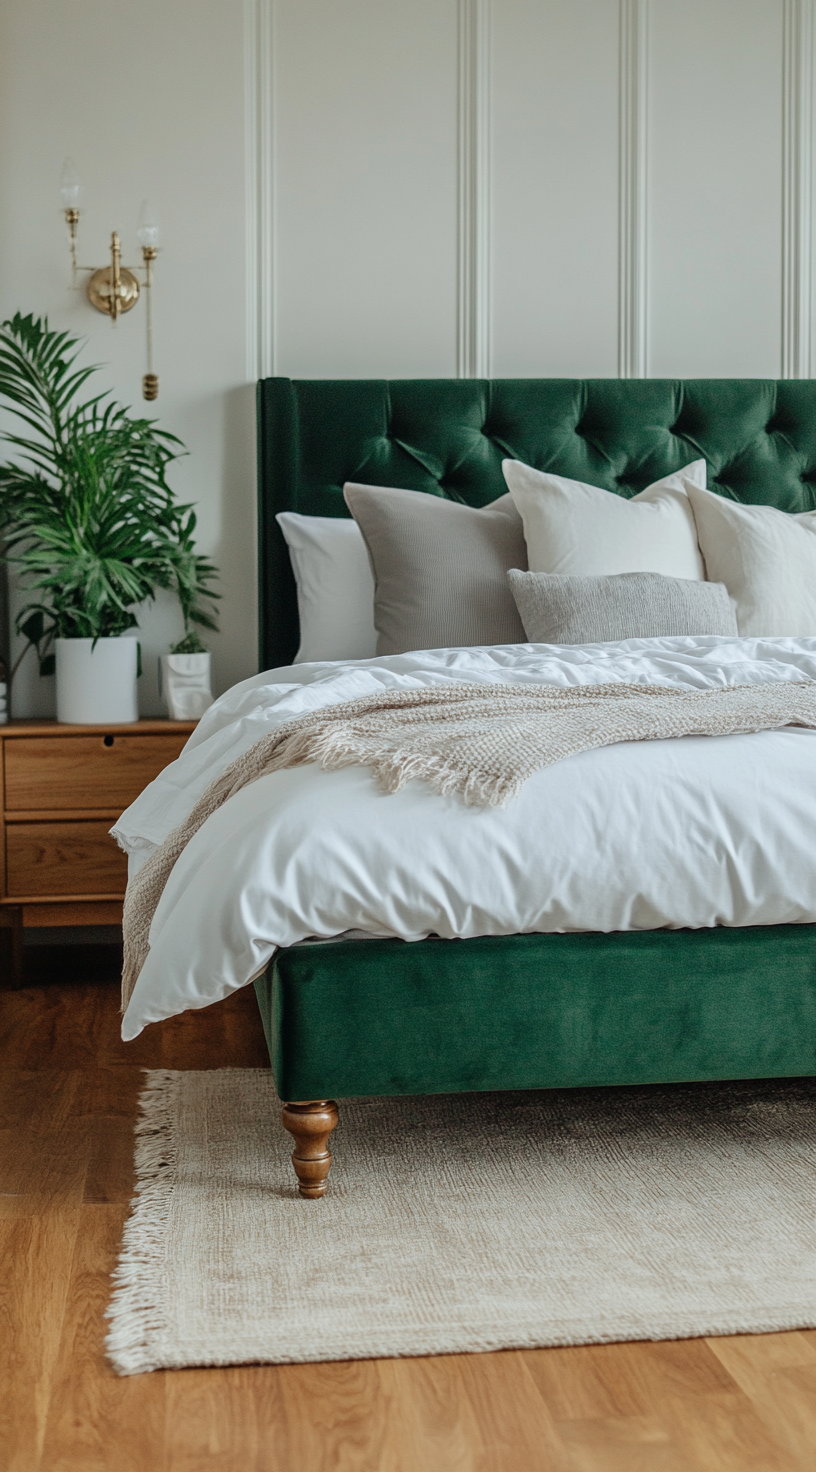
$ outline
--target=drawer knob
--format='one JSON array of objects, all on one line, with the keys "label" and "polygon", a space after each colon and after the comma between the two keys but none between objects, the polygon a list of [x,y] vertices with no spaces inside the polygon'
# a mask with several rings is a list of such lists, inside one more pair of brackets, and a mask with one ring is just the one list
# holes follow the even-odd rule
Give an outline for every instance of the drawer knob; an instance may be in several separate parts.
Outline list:
[{"label": "drawer knob", "polygon": [[107,734],[103,737],[103,745],[108,748],[113,747],[115,739],[113,735]]}]

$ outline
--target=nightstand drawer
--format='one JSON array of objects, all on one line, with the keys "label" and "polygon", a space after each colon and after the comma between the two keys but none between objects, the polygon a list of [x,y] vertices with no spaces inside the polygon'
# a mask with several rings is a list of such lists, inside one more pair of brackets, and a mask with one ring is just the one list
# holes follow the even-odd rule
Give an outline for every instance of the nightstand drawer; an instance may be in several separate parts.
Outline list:
[{"label": "nightstand drawer", "polygon": [[74,895],[114,896],[124,894],[127,881],[127,859],[110,836],[107,821],[59,822],[25,822],[9,824],[6,829],[6,856],[7,890],[9,898]]},{"label": "nightstand drawer", "polygon": [[5,807],[7,812],[103,809],[121,813],[159,772],[179,755],[187,738],[187,732],[152,735],[131,735],[112,732],[99,735],[23,737],[5,740]]}]

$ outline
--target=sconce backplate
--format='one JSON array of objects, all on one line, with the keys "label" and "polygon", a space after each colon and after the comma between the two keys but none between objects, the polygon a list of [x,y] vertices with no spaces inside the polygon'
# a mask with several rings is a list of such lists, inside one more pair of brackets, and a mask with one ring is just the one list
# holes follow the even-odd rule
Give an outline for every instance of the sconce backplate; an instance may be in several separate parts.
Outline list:
[{"label": "sconce backplate", "polygon": [[[113,284],[113,273],[111,265],[94,271],[88,282],[87,295],[90,302],[99,311],[111,315]],[[121,267],[119,273],[119,288],[117,314],[129,311],[137,303],[140,293],[140,284],[135,274],[125,267]]]}]

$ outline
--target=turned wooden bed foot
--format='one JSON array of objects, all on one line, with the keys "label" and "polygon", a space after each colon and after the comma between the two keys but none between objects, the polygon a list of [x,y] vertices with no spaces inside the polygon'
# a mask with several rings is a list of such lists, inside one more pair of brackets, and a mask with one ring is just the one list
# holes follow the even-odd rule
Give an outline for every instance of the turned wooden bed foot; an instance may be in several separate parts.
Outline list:
[{"label": "turned wooden bed foot", "polygon": [[327,1147],[329,1137],[337,1125],[339,1116],[337,1103],[331,1100],[292,1102],[285,1104],[282,1113],[283,1124],[296,1141],[292,1159],[298,1179],[300,1196],[309,1199],[317,1199],[326,1193],[332,1157]]}]

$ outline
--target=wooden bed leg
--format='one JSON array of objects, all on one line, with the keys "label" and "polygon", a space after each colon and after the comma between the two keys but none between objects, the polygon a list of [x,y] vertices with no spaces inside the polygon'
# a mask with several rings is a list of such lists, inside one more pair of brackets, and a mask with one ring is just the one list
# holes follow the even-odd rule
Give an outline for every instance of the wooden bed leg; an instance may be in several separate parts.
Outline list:
[{"label": "wooden bed leg", "polygon": [[337,1125],[339,1116],[337,1103],[331,1100],[292,1102],[285,1104],[282,1113],[283,1124],[296,1141],[292,1159],[298,1179],[300,1196],[309,1199],[317,1199],[326,1193],[332,1158],[327,1146],[328,1139]]}]

